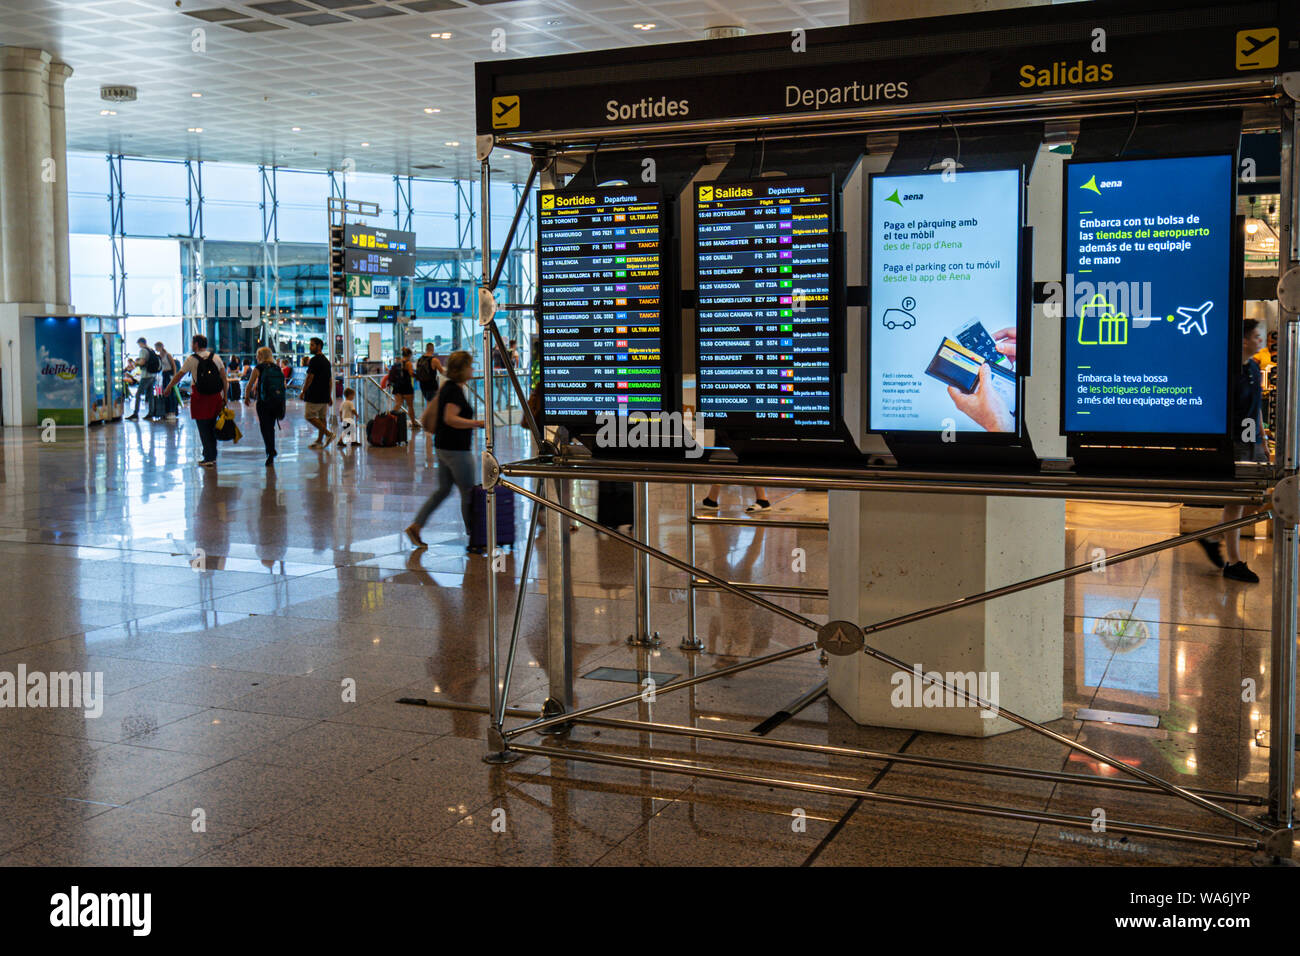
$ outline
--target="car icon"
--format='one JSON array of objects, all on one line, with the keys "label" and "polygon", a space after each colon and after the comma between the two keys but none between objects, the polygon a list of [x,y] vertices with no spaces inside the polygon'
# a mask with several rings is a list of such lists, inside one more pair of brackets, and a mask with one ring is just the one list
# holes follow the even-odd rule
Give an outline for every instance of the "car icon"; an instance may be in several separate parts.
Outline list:
[{"label": "car icon", "polygon": [[882,323],[885,328],[891,330],[896,328],[909,329],[915,326],[917,320],[915,316],[908,312],[897,308],[891,308],[886,310],[882,318]]}]

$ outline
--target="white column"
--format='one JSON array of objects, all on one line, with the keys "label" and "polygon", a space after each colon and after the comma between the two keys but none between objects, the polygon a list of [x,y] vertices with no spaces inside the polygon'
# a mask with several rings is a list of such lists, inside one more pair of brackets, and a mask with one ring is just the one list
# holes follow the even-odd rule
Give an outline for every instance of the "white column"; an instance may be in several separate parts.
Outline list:
[{"label": "white column", "polygon": [[65,63],[52,63],[49,70],[48,91],[50,142],[54,179],[45,185],[51,190],[52,206],[52,238],[54,266],[53,304],[63,307],[71,308],[69,246],[67,159],[65,110],[65,83],[74,70]]},{"label": "white column", "polygon": [[3,233],[3,262],[6,302],[53,303],[54,276],[52,228],[53,204],[51,191],[42,180],[42,170],[50,167],[45,161],[52,158],[47,87],[50,55],[40,50],[0,47],[0,172],[3,177],[3,190],[0,194],[0,229]]},{"label": "white column", "polygon": [[[1059,569],[1065,564],[1063,501],[969,496],[832,492],[829,496],[830,617],[866,625]],[[960,682],[973,677],[973,691],[1036,721],[1049,721],[1062,715],[1064,586],[1058,583],[867,637],[871,644],[903,661]],[[982,718],[980,708],[917,691],[919,681],[863,655],[829,658],[829,694],[858,723],[982,737],[1016,729],[1008,720]],[[1057,432],[1056,370],[1059,366],[1059,329],[1036,312],[1032,370],[1025,401],[1027,425],[1040,457],[1064,454]],[[1038,280],[1060,278],[1041,270],[1057,268],[1060,237],[1059,186],[1050,186],[1061,168],[1043,153],[1036,167],[1031,194]],[[1039,4],[980,0],[850,0],[850,20],[857,22],[898,19]]]}]

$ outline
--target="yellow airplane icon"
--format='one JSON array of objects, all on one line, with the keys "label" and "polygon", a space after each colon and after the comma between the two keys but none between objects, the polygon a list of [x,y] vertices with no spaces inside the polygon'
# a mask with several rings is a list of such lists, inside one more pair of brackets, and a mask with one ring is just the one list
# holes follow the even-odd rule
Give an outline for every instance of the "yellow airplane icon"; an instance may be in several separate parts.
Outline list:
[{"label": "yellow airplane icon", "polygon": [[713,199],[714,187],[710,185],[706,186],[702,185],[699,188],[699,200],[704,201],[710,201]]},{"label": "yellow airplane icon", "polygon": [[543,193],[541,196],[541,208],[544,210],[549,210],[554,209],[554,195]]},{"label": "yellow airplane icon", "polygon": [[492,98],[492,124],[494,129],[504,129],[517,128],[520,124],[521,109],[519,95],[501,96]]},{"label": "yellow airplane icon", "polygon": [[1278,66],[1279,58],[1279,39],[1280,33],[1278,28],[1266,28],[1239,31],[1236,35],[1236,69],[1241,70],[1274,68]]}]

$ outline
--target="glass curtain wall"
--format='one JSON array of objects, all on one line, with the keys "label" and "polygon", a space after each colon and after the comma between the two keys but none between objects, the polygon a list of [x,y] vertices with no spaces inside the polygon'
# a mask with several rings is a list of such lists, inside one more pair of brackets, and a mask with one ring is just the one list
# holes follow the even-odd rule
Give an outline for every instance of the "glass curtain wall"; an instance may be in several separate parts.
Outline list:
[{"label": "glass curtain wall", "polygon": [[[390,362],[403,341],[417,348],[434,341],[441,354],[470,343],[476,324],[465,318],[422,315],[425,287],[462,288],[467,308],[473,308],[473,290],[481,273],[479,183],[356,173],[310,171],[213,162],[161,160],[71,152],[68,157],[73,306],[85,313],[124,314],[127,341],[143,335],[183,354],[182,323],[188,316],[222,354],[247,359],[263,344],[290,358],[305,356],[309,337],[324,336],[328,296],[327,197],[335,195],[378,203],[381,215],[361,220],[373,226],[415,231],[417,242],[416,277],[375,280],[371,295],[352,299],[355,354],[368,358],[372,331],[380,332],[381,362]],[[533,301],[533,212],[530,204],[516,233],[515,250],[503,272],[498,297],[501,302]],[[494,256],[499,253],[523,187],[500,182],[491,193],[491,234]],[[526,348],[531,317],[511,312],[504,328]]]}]

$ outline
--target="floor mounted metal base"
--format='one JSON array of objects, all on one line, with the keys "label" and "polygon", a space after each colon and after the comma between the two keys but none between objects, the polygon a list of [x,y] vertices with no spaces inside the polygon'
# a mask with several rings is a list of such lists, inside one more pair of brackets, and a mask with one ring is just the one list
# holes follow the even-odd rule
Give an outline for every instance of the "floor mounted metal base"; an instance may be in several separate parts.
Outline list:
[{"label": "floor mounted metal base", "polygon": [[679,649],[683,651],[704,651],[704,642],[698,637],[692,638],[689,636],[684,636],[679,645]]},{"label": "floor mounted metal base", "polygon": [[654,647],[658,647],[662,645],[662,641],[657,631],[652,634],[643,634],[639,637],[635,634],[629,635],[626,642],[628,646]]},{"label": "floor mounted metal base", "polygon": [[525,758],[527,755],[514,750],[507,750],[495,752],[490,752],[484,755],[482,759],[485,763],[496,765],[505,765],[513,763]]},{"label": "floor mounted metal base", "polygon": [[[557,700],[548,697],[543,704],[542,719],[548,719],[561,716],[567,712],[567,708]],[[569,733],[574,726],[570,721],[549,726],[539,731],[540,734],[551,736],[561,736]]]}]

